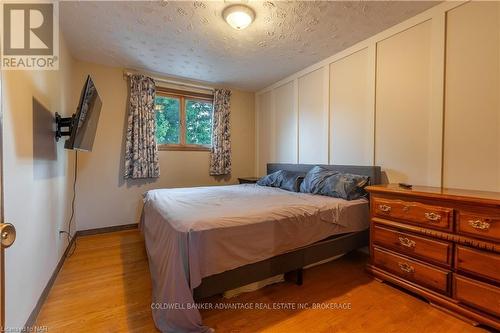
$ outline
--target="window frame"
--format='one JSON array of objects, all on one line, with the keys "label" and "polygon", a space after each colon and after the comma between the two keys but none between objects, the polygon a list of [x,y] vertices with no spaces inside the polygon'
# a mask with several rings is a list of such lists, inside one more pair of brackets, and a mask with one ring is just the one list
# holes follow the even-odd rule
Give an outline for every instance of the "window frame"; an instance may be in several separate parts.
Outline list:
[{"label": "window frame", "polygon": [[179,143],[175,144],[163,144],[157,143],[157,147],[159,151],[210,151],[213,145],[189,144],[186,143],[186,113],[185,109],[186,105],[186,100],[191,100],[203,102],[209,102],[213,104],[213,95],[165,88],[157,87],[156,92],[157,96],[167,97],[179,99]]}]

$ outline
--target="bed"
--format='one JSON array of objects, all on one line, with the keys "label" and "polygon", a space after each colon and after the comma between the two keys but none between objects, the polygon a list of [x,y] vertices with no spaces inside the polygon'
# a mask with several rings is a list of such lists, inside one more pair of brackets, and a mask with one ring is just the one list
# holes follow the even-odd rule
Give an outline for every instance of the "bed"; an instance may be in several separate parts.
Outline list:
[{"label": "bed", "polygon": [[[144,234],[152,280],[153,293],[152,308],[155,324],[163,332],[209,332],[209,328],[203,325],[194,301],[279,274],[301,269],[305,266],[366,245],[368,240],[368,199],[361,199],[349,201],[323,196],[293,192],[250,184],[239,185],[153,190],[147,192],[141,221],[141,229]],[[370,176],[371,184],[380,184],[380,167],[338,166],[328,165],[328,169]],[[268,164],[268,174],[281,169],[304,175],[314,165]]]}]

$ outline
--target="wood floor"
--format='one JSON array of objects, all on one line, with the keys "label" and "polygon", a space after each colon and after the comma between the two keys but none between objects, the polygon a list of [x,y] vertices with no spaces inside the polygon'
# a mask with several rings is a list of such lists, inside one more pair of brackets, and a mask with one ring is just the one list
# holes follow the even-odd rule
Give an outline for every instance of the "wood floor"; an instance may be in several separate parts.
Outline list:
[{"label": "wood floor", "polygon": [[[304,285],[300,287],[286,282],[271,286],[227,300],[216,297],[209,300],[213,304],[222,302],[259,304],[263,307],[275,305],[284,306],[278,303],[308,303],[311,308],[315,302],[325,305],[343,304],[347,309],[268,310],[211,310],[202,312],[204,323],[219,332],[378,332],[484,332],[430,306],[425,302],[404,292],[370,278],[363,270],[368,256],[358,251],[335,261],[304,271]],[[151,317],[150,304],[151,285],[146,254],[142,237],[137,229],[119,232],[82,237],[78,239],[76,251],[65,263],[46,302],[37,318],[37,325],[47,326],[49,332],[157,332]]]}]

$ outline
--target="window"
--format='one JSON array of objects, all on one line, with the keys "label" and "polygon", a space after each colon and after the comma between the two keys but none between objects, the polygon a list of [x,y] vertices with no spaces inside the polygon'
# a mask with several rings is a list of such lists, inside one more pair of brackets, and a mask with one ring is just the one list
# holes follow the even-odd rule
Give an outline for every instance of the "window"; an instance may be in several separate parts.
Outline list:
[{"label": "window", "polygon": [[207,94],[191,93],[174,90],[158,89],[155,100],[156,120],[156,135],[158,146],[160,150],[210,150],[211,144],[213,105],[213,97]]}]

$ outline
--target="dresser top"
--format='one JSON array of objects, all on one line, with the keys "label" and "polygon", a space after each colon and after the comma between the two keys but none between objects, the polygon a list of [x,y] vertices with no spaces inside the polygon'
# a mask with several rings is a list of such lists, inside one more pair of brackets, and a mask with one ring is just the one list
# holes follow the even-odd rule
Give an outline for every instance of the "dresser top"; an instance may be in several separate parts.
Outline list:
[{"label": "dresser top", "polygon": [[500,205],[500,192],[479,191],[438,187],[422,186],[414,186],[410,189],[408,189],[401,187],[397,184],[388,184],[384,185],[379,185],[369,186],[366,188],[368,192],[373,193],[398,194],[408,196],[447,199],[451,200],[473,202],[489,204]]}]

